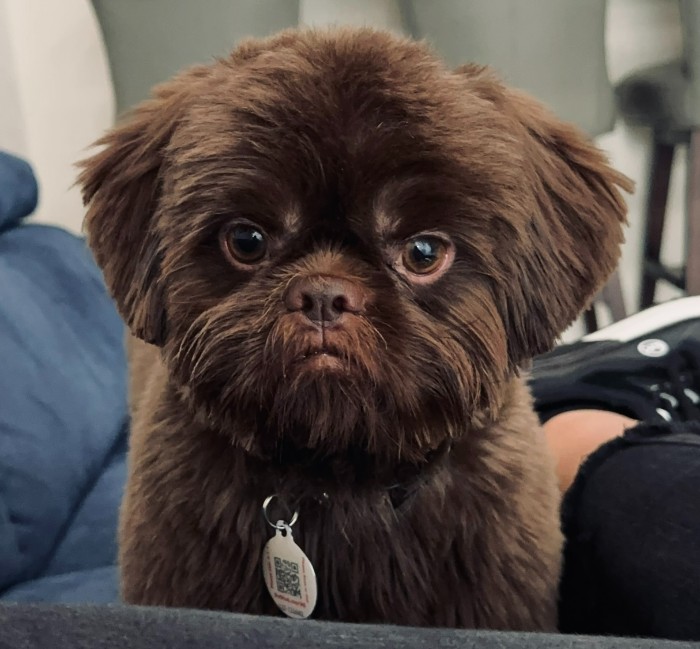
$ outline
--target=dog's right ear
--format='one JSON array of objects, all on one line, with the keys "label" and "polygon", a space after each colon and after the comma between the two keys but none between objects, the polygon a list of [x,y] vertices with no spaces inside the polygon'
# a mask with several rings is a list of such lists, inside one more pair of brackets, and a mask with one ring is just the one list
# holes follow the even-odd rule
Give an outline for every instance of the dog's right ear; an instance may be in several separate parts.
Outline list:
[{"label": "dog's right ear", "polygon": [[134,335],[152,344],[163,345],[167,331],[167,320],[163,282],[160,270],[161,245],[156,218],[160,200],[164,151],[199,82],[209,74],[210,68],[202,66],[188,70],[154,90],[152,98],[135,108],[123,121],[95,144],[103,147],[97,154],[79,164],[82,170],[78,180],[87,209],[84,225],[90,246],[120,312]]}]

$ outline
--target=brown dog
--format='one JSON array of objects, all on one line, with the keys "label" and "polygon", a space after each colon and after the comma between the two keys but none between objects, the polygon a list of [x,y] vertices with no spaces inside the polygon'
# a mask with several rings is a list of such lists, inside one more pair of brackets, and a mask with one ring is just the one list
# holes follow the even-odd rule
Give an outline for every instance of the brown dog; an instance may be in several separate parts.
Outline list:
[{"label": "brown dog", "polygon": [[134,338],[131,346],[133,426],[128,484],[120,531],[123,597],[127,602],[272,614],[277,610],[262,581],[261,552],[273,532],[260,513],[265,497],[278,493],[277,504],[300,512],[293,536],[316,568],[318,583],[317,619],[511,629],[554,629],[561,542],[555,474],[519,367],[547,348],[595,294],[618,260],[625,209],[619,189],[630,185],[575,128],[561,123],[528,97],[505,88],[484,68],[469,65],[450,72],[423,45],[369,30],[328,32],[294,31],[242,45],[229,58],[179,74],[100,142],[105,148],[85,163],[81,181],[89,207],[86,223],[92,249]]}]

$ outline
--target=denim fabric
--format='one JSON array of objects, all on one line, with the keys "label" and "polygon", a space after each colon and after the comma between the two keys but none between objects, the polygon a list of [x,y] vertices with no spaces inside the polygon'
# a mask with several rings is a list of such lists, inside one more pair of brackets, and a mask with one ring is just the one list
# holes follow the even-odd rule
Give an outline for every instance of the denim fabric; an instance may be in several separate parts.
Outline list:
[{"label": "denim fabric", "polygon": [[[36,601],[114,601],[116,597],[115,569],[117,513],[125,478],[127,420],[125,355],[123,347],[123,326],[84,241],[55,227],[23,225],[0,233],[0,598]],[[82,582],[93,584],[86,590],[80,583],[80,573],[86,573]],[[56,583],[65,584],[59,595]]]},{"label": "denim fabric", "polygon": [[35,209],[38,201],[38,185],[31,167],[27,162],[8,153],[0,151],[0,230],[6,229],[16,224],[19,220],[28,215]]}]

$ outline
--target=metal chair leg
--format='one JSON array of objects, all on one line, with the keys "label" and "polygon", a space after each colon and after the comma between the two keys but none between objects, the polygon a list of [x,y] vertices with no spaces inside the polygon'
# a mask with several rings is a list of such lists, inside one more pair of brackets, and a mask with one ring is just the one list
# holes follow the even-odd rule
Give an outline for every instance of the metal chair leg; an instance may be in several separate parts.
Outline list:
[{"label": "metal chair leg", "polygon": [[648,199],[645,219],[640,300],[640,309],[645,309],[653,304],[654,300],[657,277],[651,272],[650,265],[658,266],[660,257],[668,193],[675,146],[654,140],[651,157],[651,164]]},{"label": "metal chair leg", "polygon": [[585,333],[592,333],[598,330],[598,324],[597,315],[595,309],[595,302],[591,307],[584,312],[583,317],[583,322],[585,330]]},{"label": "metal chair leg", "polygon": [[686,195],[687,199],[687,229],[688,233],[686,253],[685,286],[687,295],[700,295],[700,131],[692,131],[688,152],[688,169]]}]

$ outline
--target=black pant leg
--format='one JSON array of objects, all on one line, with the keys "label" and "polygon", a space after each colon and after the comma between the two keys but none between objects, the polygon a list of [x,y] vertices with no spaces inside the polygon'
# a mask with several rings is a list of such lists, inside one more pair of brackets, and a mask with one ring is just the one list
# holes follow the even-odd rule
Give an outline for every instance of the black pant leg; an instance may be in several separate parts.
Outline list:
[{"label": "black pant leg", "polygon": [[660,637],[683,639],[700,639],[700,422],[658,425],[642,424],[602,447],[587,460],[564,500],[562,514],[563,529],[567,538],[561,593],[560,626],[564,632]]}]

